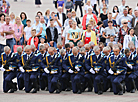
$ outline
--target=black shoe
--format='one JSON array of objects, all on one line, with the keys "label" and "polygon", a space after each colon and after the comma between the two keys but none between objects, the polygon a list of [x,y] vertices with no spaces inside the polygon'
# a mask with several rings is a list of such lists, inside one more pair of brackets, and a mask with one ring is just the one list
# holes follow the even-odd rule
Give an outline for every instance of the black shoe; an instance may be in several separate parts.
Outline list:
[{"label": "black shoe", "polygon": [[30,93],[37,93],[37,89],[35,89]]},{"label": "black shoe", "polygon": [[98,91],[98,95],[100,95],[104,93],[102,91]]},{"label": "black shoe", "polygon": [[123,91],[121,91],[117,94],[119,95],[123,95]]},{"label": "black shoe", "polygon": [[113,92],[113,90],[114,89],[110,88],[110,92]]},{"label": "black shoe", "polygon": [[37,91],[40,91],[40,88],[37,88]]},{"label": "black shoe", "polygon": [[77,94],[81,94],[83,92],[80,90],[78,90]]},{"label": "black shoe", "polygon": [[129,92],[134,93],[135,93],[135,89],[133,89]]},{"label": "black shoe", "polygon": [[56,91],[57,95],[58,94],[61,92],[58,88]]},{"label": "black shoe", "polygon": [[88,92],[92,92],[92,88],[88,88]]},{"label": "black shoe", "polygon": [[66,91],[71,91],[71,89],[69,88],[67,88]]},{"label": "black shoe", "polygon": [[14,83],[14,87],[15,85],[14,90],[15,91],[17,91],[17,83]]},{"label": "black shoe", "polygon": [[9,93],[14,93],[14,89],[11,89]]}]

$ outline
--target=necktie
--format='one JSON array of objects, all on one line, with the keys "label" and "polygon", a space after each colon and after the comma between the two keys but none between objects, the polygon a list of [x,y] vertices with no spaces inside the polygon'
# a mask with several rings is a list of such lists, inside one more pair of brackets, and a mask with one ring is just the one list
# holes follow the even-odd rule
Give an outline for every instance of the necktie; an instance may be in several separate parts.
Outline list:
[{"label": "necktie", "polygon": [[27,57],[27,61],[29,58],[29,54]]},{"label": "necktie", "polygon": [[115,57],[115,62],[117,59],[117,57]]}]

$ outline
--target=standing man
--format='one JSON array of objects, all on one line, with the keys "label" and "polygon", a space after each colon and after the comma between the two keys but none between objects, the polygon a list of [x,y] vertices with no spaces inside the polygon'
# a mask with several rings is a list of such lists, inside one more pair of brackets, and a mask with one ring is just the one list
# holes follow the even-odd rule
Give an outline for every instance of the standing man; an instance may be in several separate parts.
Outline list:
[{"label": "standing man", "polygon": [[138,9],[135,9],[134,13],[135,15],[135,17],[133,17],[132,22],[132,27],[134,27],[135,33],[135,34],[138,38]]},{"label": "standing man", "polygon": [[6,24],[3,24],[1,27],[1,34],[2,36],[6,35],[6,45],[8,45],[11,49],[13,52],[14,39],[14,35],[13,37],[14,31],[13,25],[9,23],[10,21],[10,16],[6,16],[5,19]]},{"label": "standing man", "polygon": [[119,10],[120,14],[123,14],[123,11],[126,5],[125,4],[125,0],[122,0],[122,4],[119,6]]}]

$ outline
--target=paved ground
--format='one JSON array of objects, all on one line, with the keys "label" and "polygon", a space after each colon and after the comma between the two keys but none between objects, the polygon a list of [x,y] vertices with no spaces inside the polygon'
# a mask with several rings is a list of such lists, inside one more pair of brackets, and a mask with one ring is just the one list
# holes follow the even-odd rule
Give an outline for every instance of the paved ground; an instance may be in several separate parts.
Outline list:
[{"label": "paved ground", "polygon": [[[41,91],[36,94],[27,94],[23,91],[18,91],[13,94],[6,94],[2,92],[2,72],[0,72],[0,102],[36,102],[72,102],[88,102],[92,101],[103,102],[138,102],[138,92],[134,93],[136,94],[127,93],[122,96],[117,96],[110,92],[107,92],[100,96],[97,95],[93,92],[87,93],[89,92],[84,92],[84,93],[80,95],[74,94],[71,93],[73,92],[63,92],[60,94],[59,95],[55,94],[51,94],[47,93],[49,92]],[[9,1],[11,5],[10,12],[14,12],[18,17],[21,11],[23,11],[27,12],[28,18],[32,19],[32,21],[34,21],[34,17],[36,14],[36,12],[40,10],[40,11],[45,12],[47,8],[50,8],[51,10],[56,12],[52,3],[53,0],[41,0],[43,4],[42,4],[41,8],[36,8],[34,4],[34,1],[36,0],[26,0],[26,2],[21,2],[18,0],[19,2],[13,2],[13,0],[7,0]],[[113,5],[119,5],[121,4],[120,0],[108,0],[110,1],[110,5],[109,7],[111,12],[112,10]],[[126,0],[129,5],[134,9],[136,6],[137,0]],[[79,10],[77,13],[78,17],[80,15]]]}]

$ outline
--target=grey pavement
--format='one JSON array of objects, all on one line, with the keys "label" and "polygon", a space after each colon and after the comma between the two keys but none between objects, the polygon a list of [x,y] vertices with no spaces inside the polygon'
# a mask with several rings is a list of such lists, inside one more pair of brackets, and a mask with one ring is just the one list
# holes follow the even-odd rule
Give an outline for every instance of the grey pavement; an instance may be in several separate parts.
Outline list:
[{"label": "grey pavement", "polygon": [[[32,94],[30,93],[28,94],[23,91],[18,91],[12,94],[7,93],[3,93],[2,91],[2,87],[3,83],[2,84],[3,78],[2,79],[3,74],[4,73],[0,72],[0,102],[92,102],[90,101],[97,102],[138,102],[138,92],[131,94],[133,93],[126,93],[122,96],[115,95],[114,96],[112,92],[106,92],[102,95],[97,95],[93,92],[85,92],[80,95],[74,94],[71,92],[63,92],[60,94],[50,94],[46,91],[40,91],[36,94]],[[11,5],[10,12],[13,12],[17,15],[15,16],[19,16],[20,12],[24,11],[25,12],[27,13],[28,17],[28,18],[32,20],[33,23],[36,12],[40,10],[40,11],[45,12],[48,7],[51,11],[55,11],[56,13],[56,9],[55,9],[53,4],[52,3],[53,0],[40,0],[42,1],[42,5],[41,8],[36,8],[34,2],[36,1],[34,0],[25,0],[25,2],[19,2],[22,0],[18,0],[18,2],[12,2],[15,0],[7,0],[9,1]],[[109,8],[111,12],[114,5],[121,5],[121,0],[109,0],[110,4]],[[135,8],[138,1],[138,0],[126,0],[128,5],[132,8],[134,9]],[[78,8],[77,12],[78,18],[80,15],[79,10]],[[16,80],[17,79],[13,80],[16,81]]]}]

